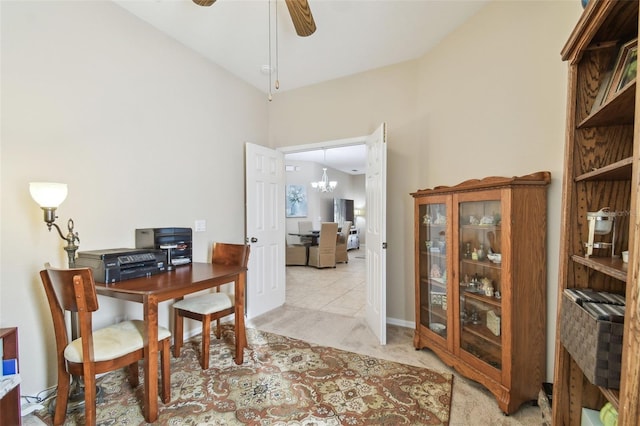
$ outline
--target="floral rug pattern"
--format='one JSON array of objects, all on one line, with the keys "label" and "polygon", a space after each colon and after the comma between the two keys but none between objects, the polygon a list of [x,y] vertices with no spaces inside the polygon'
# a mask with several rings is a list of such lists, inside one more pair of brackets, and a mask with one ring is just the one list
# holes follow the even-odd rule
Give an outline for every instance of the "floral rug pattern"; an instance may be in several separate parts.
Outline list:
[{"label": "floral rug pattern", "polygon": [[[185,344],[180,358],[171,360],[171,402],[167,404],[159,403],[159,425],[244,425],[259,426],[406,425],[448,425],[449,419],[453,379],[452,375],[307,343],[302,341],[252,329],[247,329],[249,349],[245,351],[245,363],[239,366],[233,362],[234,349],[232,328],[225,328],[223,340],[211,339],[210,370],[202,371],[198,360],[201,342],[198,336]],[[123,370],[107,374],[98,380],[103,393],[97,404],[97,421],[99,425],[145,425],[141,405],[143,393],[142,365],[140,365],[140,385],[134,389],[129,386]],[[68,414],[65,425],[84,425],[83,410]],[[52,417],[46,407],[36,414],[47,424],[52,424]]]}]

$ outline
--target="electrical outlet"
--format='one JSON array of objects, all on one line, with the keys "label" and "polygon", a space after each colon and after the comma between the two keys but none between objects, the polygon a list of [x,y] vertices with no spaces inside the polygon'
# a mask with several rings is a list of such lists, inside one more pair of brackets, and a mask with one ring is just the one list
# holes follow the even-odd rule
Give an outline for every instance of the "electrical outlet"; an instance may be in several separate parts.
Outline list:
[{"label": "electrical outlet", "polygon": [[29,402],[25,402],[21,404],[21,415],[24,416],[33,412],[34,411],[44,408],[43,404],[37,403]]}]

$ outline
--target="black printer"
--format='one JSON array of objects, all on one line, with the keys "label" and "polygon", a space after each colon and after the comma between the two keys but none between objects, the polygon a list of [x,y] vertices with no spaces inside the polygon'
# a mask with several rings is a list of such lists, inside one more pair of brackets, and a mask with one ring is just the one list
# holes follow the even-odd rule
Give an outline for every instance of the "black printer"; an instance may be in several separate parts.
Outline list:
[{"label": "black printer", "polygon": [[78,256],[75,262],[76,267],[89,267],[92,271],[95,281],[102,283],[114,283],[120,281],[148,276],[160,273],[166,271],[166,252],[162,250],[118,248],[116,249],[108,249],[78,252]]},{"label": "black printer", "polygon": [[169,249],[171,254],[169,257],[173,266],[186,265],[192,263],[192,229],[180,227],[166,227],[164,228],[144,228],[135,230],[135,247],[147,249]]}]

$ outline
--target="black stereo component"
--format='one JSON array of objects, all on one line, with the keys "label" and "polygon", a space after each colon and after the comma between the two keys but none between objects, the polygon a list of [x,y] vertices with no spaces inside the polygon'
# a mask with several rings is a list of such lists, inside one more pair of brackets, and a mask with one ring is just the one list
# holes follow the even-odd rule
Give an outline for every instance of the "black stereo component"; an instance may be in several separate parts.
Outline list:
[{"label": "black stereo component", "polygon": [[152,228],[136,229],[135,238],[135,242],[136,248],[145,249],[159,249],[169,247],[170,252],[168,258],[171,259],[171,265],[176,266],[190,264],[192,261],[192,228],[170,227],[165,228]]},{"label": "black stereo component", "polygon": [[117,249],[110,249],[78,252],[78,256],[75,262],[76,267],[89,267],[92,271],[95,281],[102,283],[113,283],[129,279],[139,278],[156,274],[166,270],[166,252],[161,250],[147,249],[135,249],[119,248]]}]

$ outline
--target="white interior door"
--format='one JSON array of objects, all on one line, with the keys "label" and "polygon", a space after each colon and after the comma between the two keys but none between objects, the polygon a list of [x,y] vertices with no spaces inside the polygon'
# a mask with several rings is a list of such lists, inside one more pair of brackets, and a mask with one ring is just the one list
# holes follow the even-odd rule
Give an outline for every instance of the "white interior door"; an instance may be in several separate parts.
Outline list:
[{"label": "white interior door", "polygon": [[366,319],[369,326],[378,338],[381,344],[386,344],[386,165],[387,161],[386,154],[386,126],[384,122],[373,134],[367,137],[366,197],[367,214],[366,229],[366,288]]},{"label": "white interior door", "polygon": [[246,316],[250,319],[283,305],[285,301],[285,214],[284,210],[285,198],[284,157],[282,153],[259,145],[246,143],[245,152],[245,190],[246,238],[251,247],[247,277],[246,302]]}]

